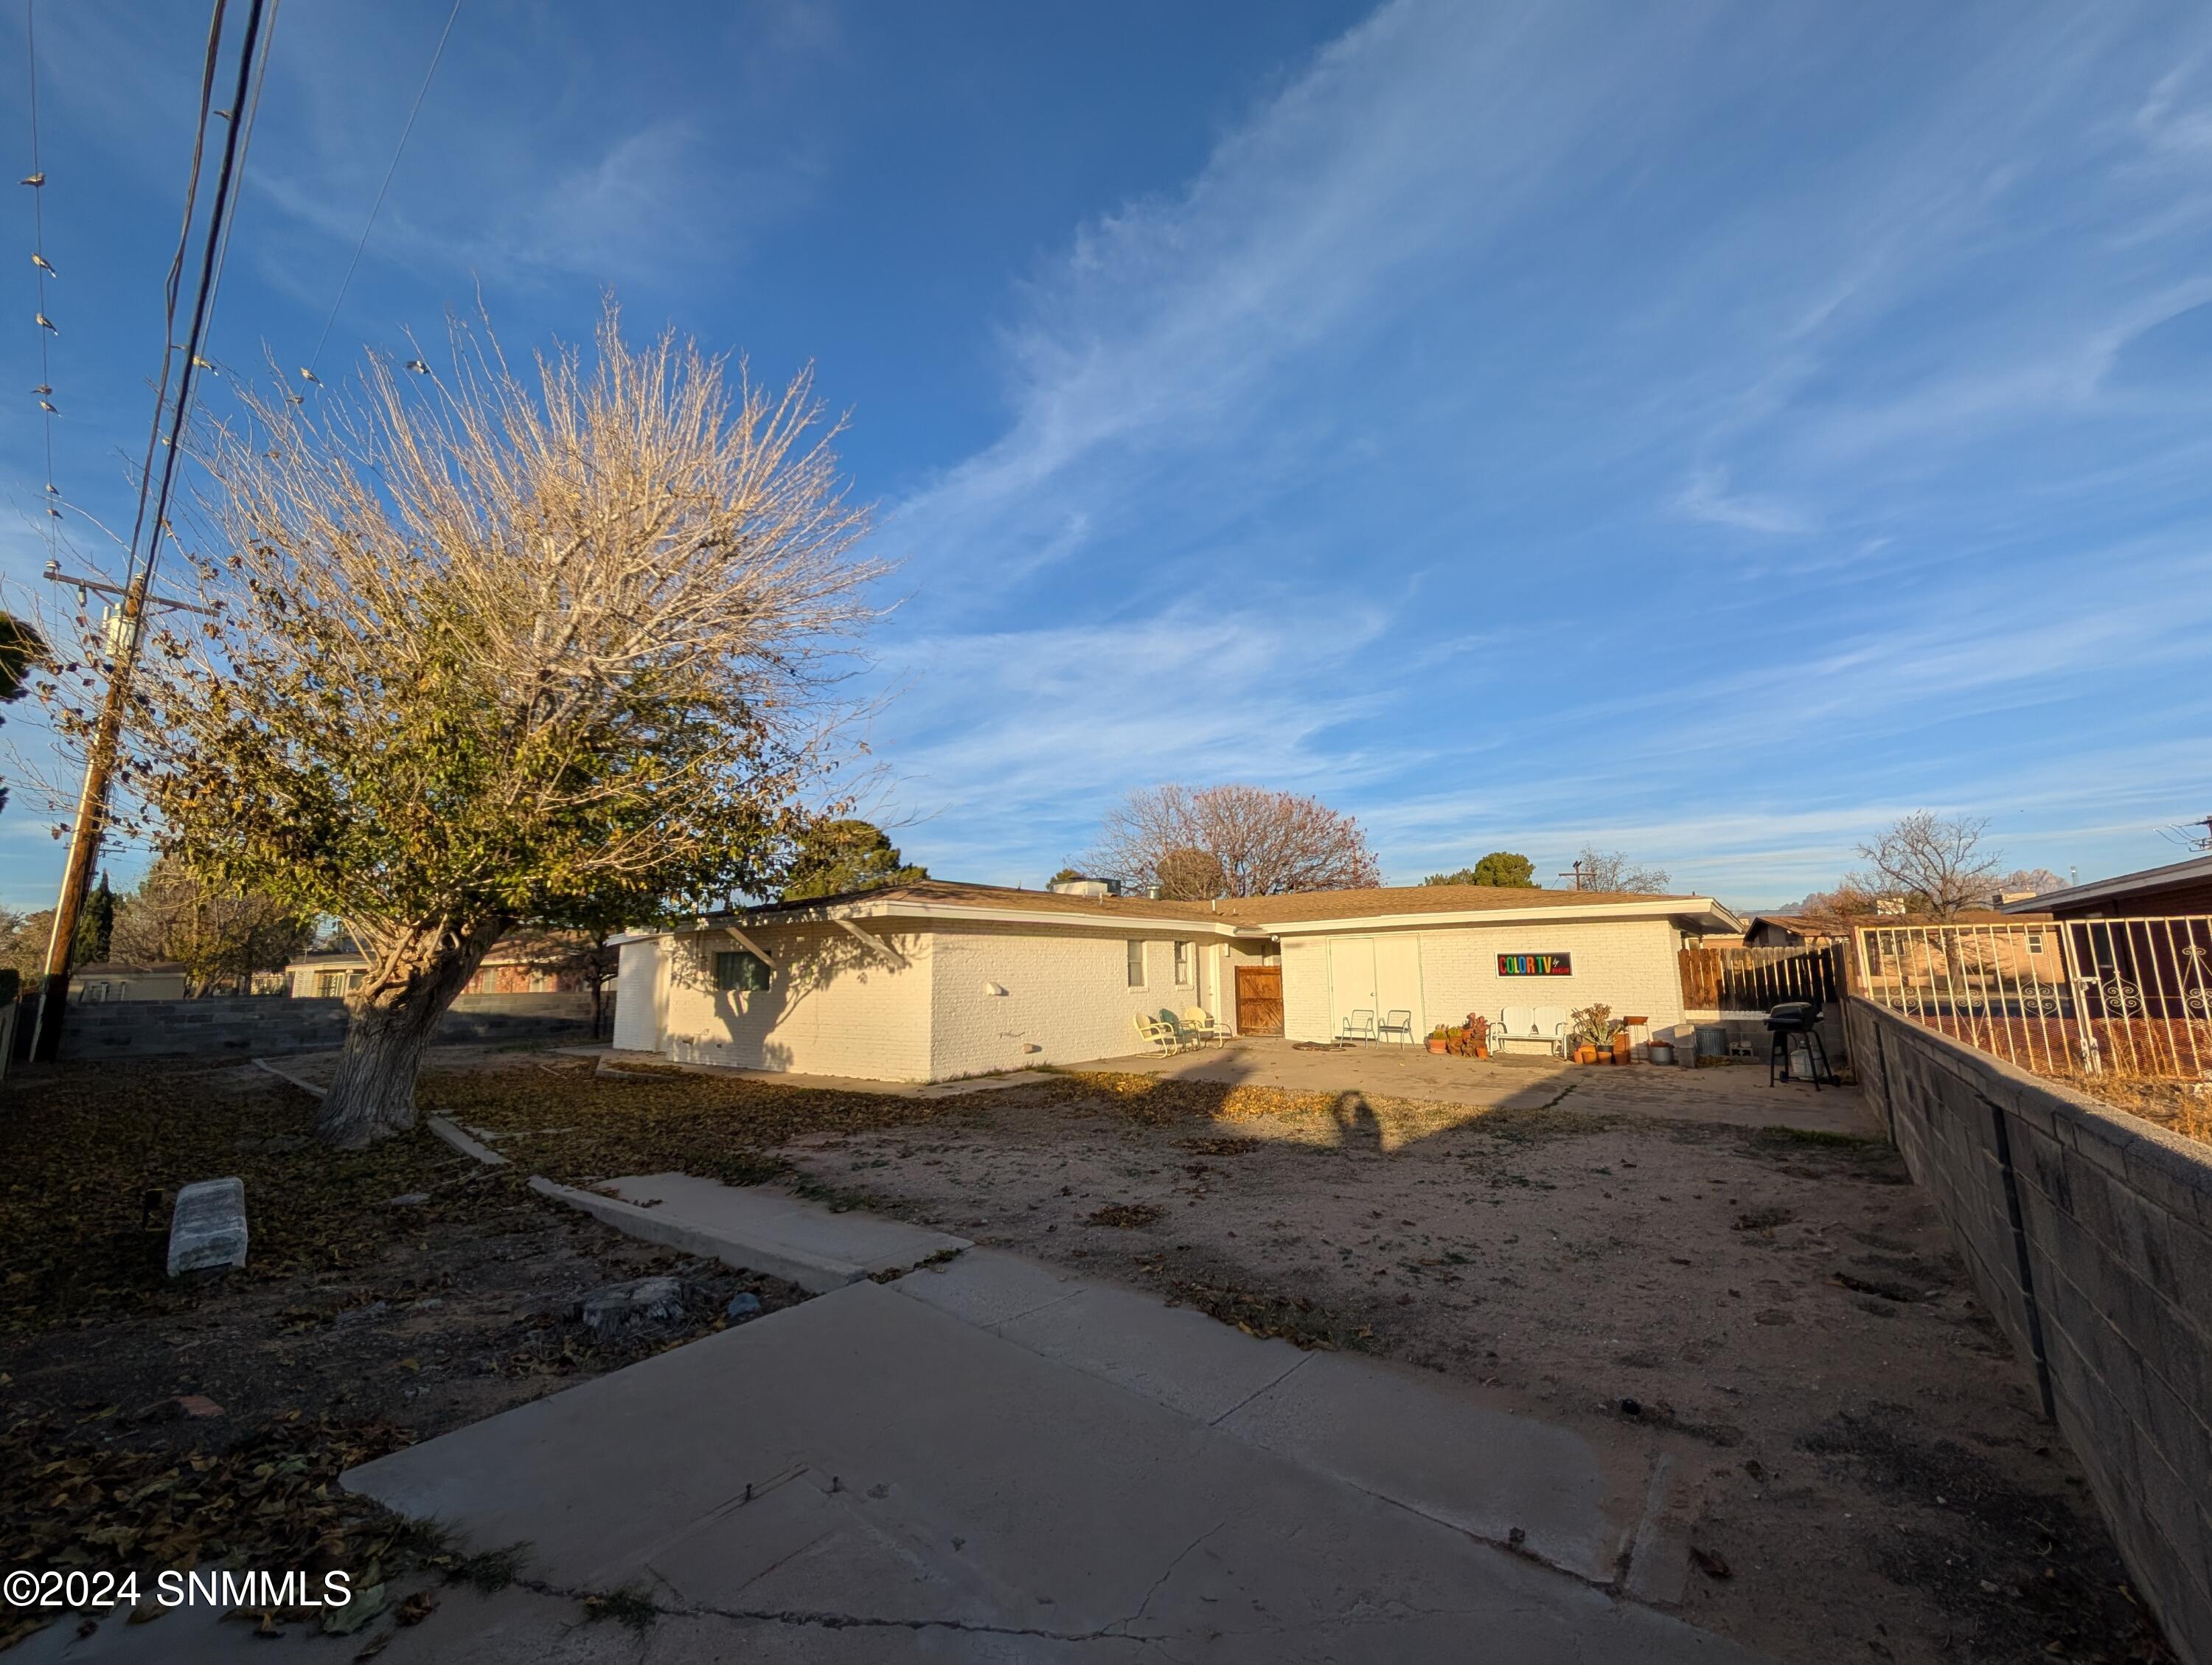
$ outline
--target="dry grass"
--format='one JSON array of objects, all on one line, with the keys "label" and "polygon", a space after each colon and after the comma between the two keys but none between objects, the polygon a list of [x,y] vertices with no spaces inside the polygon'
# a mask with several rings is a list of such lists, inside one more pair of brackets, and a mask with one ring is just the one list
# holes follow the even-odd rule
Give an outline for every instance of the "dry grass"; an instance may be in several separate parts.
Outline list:
[{"label": "dry grass", "polygon": [[2192,1084],[2109,1069],[2095,1075],[2074,1071],[2051,1078],[2118,1109],[2193,1140],[2212,1145],[2212,1092],[2191,1091]]}]

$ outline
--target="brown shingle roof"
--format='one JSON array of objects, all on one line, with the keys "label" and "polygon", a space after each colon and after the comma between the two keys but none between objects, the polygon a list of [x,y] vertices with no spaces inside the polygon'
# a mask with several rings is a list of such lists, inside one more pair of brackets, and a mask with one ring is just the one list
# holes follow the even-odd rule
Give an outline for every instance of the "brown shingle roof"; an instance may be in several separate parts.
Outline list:
[{"label": "brown shingle roof", "polygon": [[1218,903],[1126,896],[1103,898],[998,886],[931,880],[752,909],[759,915],[848,903],[904,902],[1127,917],[1206,920],[1256,925],[1413,914],[1452,913],[1698,900],[1689,896],[1456,885],[1389,887],[1220,899]]}]

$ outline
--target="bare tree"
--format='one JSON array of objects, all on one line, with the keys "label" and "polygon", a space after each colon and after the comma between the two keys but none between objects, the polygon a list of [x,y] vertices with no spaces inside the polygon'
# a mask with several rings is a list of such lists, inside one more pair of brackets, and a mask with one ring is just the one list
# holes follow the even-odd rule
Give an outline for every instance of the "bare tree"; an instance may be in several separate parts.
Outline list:
[{"label": "bare tree", "polygon": [[847,504],[807,372],[775,394],[669,336],[633,349],[609,303],[591,356],[563,346],[519,374],[485,334],[455,325],[448,371],[407,372],[374,357],[360,380],[309,398],[246,394],[248,422],[211,435],[213,546],[197,558],[204,599],[223,608],[197,635],[157,631],[137,690],[130,779],[195,869],[306,915],[336,917],[370,960],[319,1125],[328,1142],[349,1147],[412,1124],[419,1055],[443,1014],[501,933],[520,921],[556,927],[669,917],[772,884],[841,727],[829,695],[839,639],[867,616],[858,588],[878,570],[854,558],[866,511]]},{"label": "bare tree", "polygon": [[1848,885],[1871,895],[1902,898],[1910,912],[1949,920],[1969,907],[1987,905],[1995,890],[2000,857],[1981,842],[1989,823],[1985,818],[1942,817],[1929,810],[1904,816],[1873,843],[1858,846],[1858,854],[1868,864],[1866,871],[1845,881]]},{"label": "bare tree", "polygon": [[1106,815],[1097,848],[1085,860],[1090,870],[1139,888],[1158,885],[1164,894],[1188,899],[1374,887],[1382,884],[1380,868],[1357,819],[1332,810],[1314,798],[1238,784],[1194,788],[1178,783],[1135,791]]},{"label": "bare tree", "polygon": [[313,939],[314,926],[266,895],[239,893],[206,884],[176,856],[166,854],[158,859],[134,892],[122,901],[116,913],[111,953],[127,963],[145,964],[173,961],[181,964],[195,994],[227,985],[248,993],[255,972],[279,969]]},{"label": "bare tree", "polygon": [[1594,845],[1585,845],[1576,860],[1575,871],[1577,889],[1605,893],[1659,893],[1666,891],[1671,881],[1668,871],[1636,863],[1621,852],[1601,852]]},{"label": "bare tree", "polygon": [[2068,888],[2068,881],[2050,869],[2039,867],[2034,869],[2015,869],[1995,881],[1992,889],[1997,894],[2040,896]]}]

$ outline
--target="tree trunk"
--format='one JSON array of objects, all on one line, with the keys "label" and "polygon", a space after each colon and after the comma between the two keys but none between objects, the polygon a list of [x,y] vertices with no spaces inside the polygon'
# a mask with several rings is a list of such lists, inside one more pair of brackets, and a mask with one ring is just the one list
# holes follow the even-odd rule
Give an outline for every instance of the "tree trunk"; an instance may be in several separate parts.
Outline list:
[{"label": "tree trunk", "polygon": [[434,925],[410,927],[398,935],[362,987],[347,996],[350,1019],[337,1072],[317,1118],[317,1135],[334,1148],[354,1149],[416,1125],[415,1089],[421,1056],[442,1017],[509,923],[501,917],[458,927]]}]

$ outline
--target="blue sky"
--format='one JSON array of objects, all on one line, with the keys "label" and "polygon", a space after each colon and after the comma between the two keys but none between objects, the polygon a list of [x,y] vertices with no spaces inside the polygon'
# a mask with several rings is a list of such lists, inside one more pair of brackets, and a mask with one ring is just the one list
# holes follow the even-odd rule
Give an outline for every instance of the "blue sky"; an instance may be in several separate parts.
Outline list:
[{"label": "blue sky", "polygon": [[[509,344],[585,332],[609,286],[640,330],[667,322],[779,379],[806,360],[854,425],[843,452],[896,572],[872,641],[878,813],[940,875],[1034,884],[1088,842],[1102,809],[1133,785],[1237,779],[1315,793],[1363,818],[1395,880],[1511,847],[1550,874],[1592,841],[1745,905],[1783,902],[1832,881],[1861,840],[1912,808],[1987,816],[2007,863],[2101,874],[2179,858],[2160,829],[2211,811],[2212,12],[2182,7],[1462,3],[897,7],[820,4],[599,6],[469,0],[319,369],[326,377],[482,295]],[[143,444],[204,19],[121,0],[41,0],[38,15],[58,483],[88,506],[128,505],[127,450]],[[216,358],[242,368],[310,355],[447,10],[444,0],[285,0],[216,325]],[[20,599],[43,563],[31,268],[21,255],[0,320],[0,576]],[[60,868],[45,817],[21,789],[0,820],[0,901],[44,906]],[[0,77],[0,145],[28,172],[23,76]],[[28,253],[30,192],[6,186],[7,240]],[[35,750],[36,715],[17,707],[8,732]]]}]

